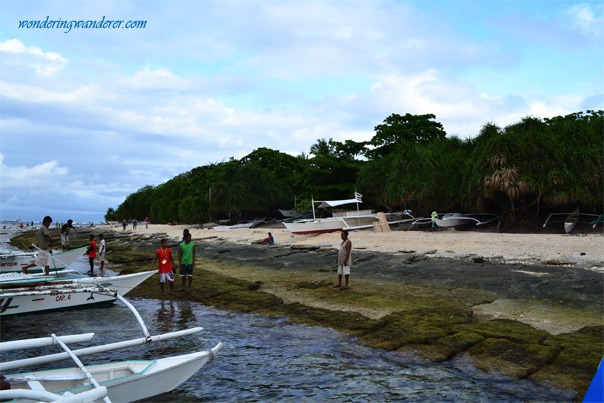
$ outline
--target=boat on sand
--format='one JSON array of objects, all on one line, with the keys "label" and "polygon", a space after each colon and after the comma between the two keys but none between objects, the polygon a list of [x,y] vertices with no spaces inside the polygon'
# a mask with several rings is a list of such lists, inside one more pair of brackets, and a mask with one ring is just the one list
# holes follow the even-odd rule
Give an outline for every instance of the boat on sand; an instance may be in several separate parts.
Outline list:
[{"label": "boat on sand", "polygon": [[[351,199],[327,201],[318,201],[312,200],[313,212],[313,218],[297,220],[292,222],[283,222],[283,225],[293,234],[299,235],[335,232],[343,230],[356,230],[372,228],[374,223],[379,222],[379,215],[370,209],[360,210],[358,205],[362,203],[362,195],[355,192],[355,198]],[[318,208],[328,209],[350,204],[356,204],[356,210],[348,211],[332,212],[332,217],[322,218],[316,218],[315,204],[318,204]],[[406,211],[401,213],[386,214],[386,219],[390,221],[399,218],[403,215],[407,215],[411,217],[409,212]]]},{"label": "boat on sand", "polygon": [[[564,229],[565,233],[569,233],[573,231],[577,224],[582,223],[590,224],[594,229],[598,222],[602,222],[602,215],[583,213],[580,212],[580,208],[578,207],[570,213],[551,213],[544,222],[543,227],[544,228],[549,224],[564,222]],[[563,217],[563,220],[558,219],[558,217]]]}]

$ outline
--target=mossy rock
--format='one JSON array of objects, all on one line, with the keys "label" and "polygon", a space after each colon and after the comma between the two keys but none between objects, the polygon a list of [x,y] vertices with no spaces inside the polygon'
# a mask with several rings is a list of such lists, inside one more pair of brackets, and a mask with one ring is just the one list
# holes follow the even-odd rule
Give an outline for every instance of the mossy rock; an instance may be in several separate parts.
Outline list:
[{"label": "mossy rock", "polygon": [[246,313],[261,313],[267,310],[274,312],[274,307],[283,305],[283,301],[279,298],[271,294],[255,291],[249,291],[235,291],[221,294],[219,297],[201,297],[197,292],[192,295],[201,302],[212,305],[221,309],[235,310]]},{"label": "mossy rock", "polygon": [[545,331],[536,329],[527,324],[513,320],[503,319],[497,319],[486,321],[469,324],[465,324],[454,326],[455,332],[470,332],[477,333],[486,338],[500,338],[509,340],[513,342],[522,343],[541,343],[550,335]]},{"label": "mossy rock", "polygon": [[484,340],[484,337],[476,333],[468,332],[462,332],[443,337],[435,340],[431,343],[426,345],[411,345],[410,347],[415,351],[419,352],[420,355],[433,361],[439,362],[447,360],[465,351]]},{"label": "mossy rock", "polygon": [[530,376],[530,380],[541,381],[552,381],[561,386],[575,390],[581,391],[579,398],[583,396],[596,372],[602,356],[602,343],[598,350],[591,350],[582,348],[566,348],[560,352],[554,361],[548,365],[541,368]]},{"label": "mossy rock", "polygon": [[572,333],[553,335],[544,340],[543,344],[567,348],[568,347],[575,347],[578,345],[584,346],[585,349],[593,351],[599,351],[604,356],[604,326],[589,326],[580,329]]},{"label": "mossy rock", "polygon": [[507,339],[495,338],[488,338],[467,350],[475,365],[479,368],[488,371],[495,369],[513,377],[521,378],[525,378],[535,372],[543,366],[553,362],[561,349],[555,347],[523,342],[515,342]]},{"label": "mossy rock", "polygon": [[363,344],[388,350],[396,350],[407,344],[428,344],[435,340],[445,337],[453,333],[451,326],[455,324],[467,323],[471,321],[472,310],[464,307],[459,308],[431,309],[430,308],[399,312],[388,315],[379,320],[370,332],[359,339]]},{"label": "mossy rock", "polygon": [[368,318],[356,312],[341,311],[337,311],[320,308],[311,307],[298,303],[293,303],[282,306],[282,314],[295,318],[298,321],[313,326],[321,326],[330,327],[337,330],[346,331],[352,335],[362,334],[370,329],[374,326],[376,321]]}]

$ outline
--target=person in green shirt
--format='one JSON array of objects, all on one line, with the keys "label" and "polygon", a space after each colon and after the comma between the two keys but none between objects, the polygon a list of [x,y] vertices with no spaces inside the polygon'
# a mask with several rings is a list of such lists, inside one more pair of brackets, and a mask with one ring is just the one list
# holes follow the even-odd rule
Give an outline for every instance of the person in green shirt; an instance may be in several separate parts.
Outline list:
[{"label": "person in green shirt", "polygon": [[179,244],[178,255],[178,263],[180,267],[180,274],[182,282],[180,291],[190,291],[192,286],[192,281],[193,269],[195,265],[196,254],[195,251],[195,244],[191,240],[191,234],[189,233],[184,236],[184,241]]}]

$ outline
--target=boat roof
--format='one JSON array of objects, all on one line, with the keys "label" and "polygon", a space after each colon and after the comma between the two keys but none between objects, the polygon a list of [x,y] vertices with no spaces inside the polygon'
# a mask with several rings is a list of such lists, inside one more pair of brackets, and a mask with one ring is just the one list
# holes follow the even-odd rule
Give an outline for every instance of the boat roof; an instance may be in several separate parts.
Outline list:
[{"label": "boat roof", "polygon": [[322,203],[317,207],[323,208],[330,207],[334,207],[347,204],[358,203],[362,203],[362,201],[355,199],[348,199],[344,200],[324,201],[315,201],[315,203]]},{"label": "boat roof", "polygon": [[355,198],[342,200],[322,201],[312,201],[315,203],[322,203],[318,206],[319,208],[336,207],[341,205],[357,203],[356,204],[362,203],[362,194],[355,192]]}]

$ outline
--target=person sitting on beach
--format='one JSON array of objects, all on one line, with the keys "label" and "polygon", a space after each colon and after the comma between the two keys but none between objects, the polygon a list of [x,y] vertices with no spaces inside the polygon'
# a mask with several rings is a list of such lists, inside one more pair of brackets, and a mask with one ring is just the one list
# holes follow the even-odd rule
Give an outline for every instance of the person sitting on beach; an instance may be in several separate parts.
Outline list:
[{"label": "person sitting on beach", "polygon": [[158,271],[160,275],[160,287],[162,294],[164,291],[164,286],[165,282],[169,282],[170,293],[172,296],[173,292],[173,282],[174,284],[173,268],[175,265],[173,258],[172,251],[167,245],[167,239],[161,239],[161,247],[156,250],[154,258],[151,265],[151,270],[157,260],[158,264]]},{"label": "person sitting on beach", "polygon": [[52,238],[49,231],[49,227],[52,222],[52,218],[49,216],[45,216],[43,220],[42,225],[38,231],[38,247],[40,250],[37,255],[35,262],[25,266],[22,266],[22,273],[27,274],[27,269],[37,266],[43,267],[45,275],[49,276],[50,263],[52,252],[51,250]]},{"label": "person sitting on beach", "polygon": [[274,240],[273,236],[272,236],[271,232],[268,232],[268,236],[264,239],[262,243],[270,245],[273,245],[275,241]]},{"label": "person sitting on beach", "polygon": [[66,224],[64,224],[61,228],[61,234],[60,232],[61,242],[63,250],[67,250],[69,248],[70,232],[72,229],[77,235],[77,231],[73,225],[73,220],[69,219]]}]

